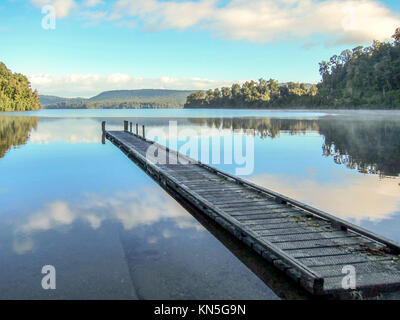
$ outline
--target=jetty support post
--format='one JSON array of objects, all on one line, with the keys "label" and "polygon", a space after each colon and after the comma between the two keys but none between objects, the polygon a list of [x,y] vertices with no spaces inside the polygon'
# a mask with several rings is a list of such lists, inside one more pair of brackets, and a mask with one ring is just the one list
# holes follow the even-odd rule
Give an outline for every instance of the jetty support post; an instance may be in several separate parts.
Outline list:
[{"label": "jetty support post", "polygon": [[130,122],[130,133],[132,133],[132,122]]},{"label": "jetty support post", "polygon": [[105,144],[105,126],[106,122],[104,121],[103,120],[101,124],[102,126],[102,144]]},{"label": "jetty support post", "polygon": [[145,125],[142,125],[143,138],[145,138]]},{"label": "jetty support post", "polygon": [[138,123],[136,123],[136,135],[138,135]]},{"label": "jetty support post", "polygon": [[127,132],[128,132],[128,121],[124,120],[124,131]]}]

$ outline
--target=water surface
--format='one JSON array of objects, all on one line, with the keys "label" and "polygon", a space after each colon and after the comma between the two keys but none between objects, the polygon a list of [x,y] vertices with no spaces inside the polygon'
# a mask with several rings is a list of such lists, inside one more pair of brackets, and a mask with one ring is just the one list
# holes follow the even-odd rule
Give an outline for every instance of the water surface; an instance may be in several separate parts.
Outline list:
[{"label": "water surface", "polygon": [[[157,129],[168,131],[168,119],[177,121],[179,129],[209,130],[231,137],[233,130],[254,130],[254,171],[246,178],[266,187],[310,204],[400,243],[400,113],[317,112],[226,110],[44,110],[35,113],[4,114],[0,115],[0,298],[33,298],[120,299],[259,299],[306,298],[303,292],[282,277],[238,242],[202,216],[186,210],[137,167],[118,149],[109,142],[101,143],[100,121],[106,120],[108,128],[122,128],[123,119],[146,125],[146,130]],[[57,272],[57,290],[43,290],[41,286],[41,267],[48,264],[55,265]],[[236,165],[215,164],[219,168],[234,174]]]}]

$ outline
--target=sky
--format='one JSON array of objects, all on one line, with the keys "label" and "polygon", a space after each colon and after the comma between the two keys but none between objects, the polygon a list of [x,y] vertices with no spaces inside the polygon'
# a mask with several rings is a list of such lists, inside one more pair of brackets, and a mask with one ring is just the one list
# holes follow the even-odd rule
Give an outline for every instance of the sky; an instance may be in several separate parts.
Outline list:
[{"label": "sky", "polygon": [[106,90],[152,88],[175,89],[205,89],[226,86],[252,79],[273,78],[281,82],[291,81],[317,83],[320,79],[318,63],[346,49],[361,45],[369,45],[374,39],[382,41],[389,40],[395,29],[400,26],[400,0],[177,0],[6,0],[1,0],[0,5],[0,59],[11,71],[26,74],[39,93],[69,97],[89,97]]}]

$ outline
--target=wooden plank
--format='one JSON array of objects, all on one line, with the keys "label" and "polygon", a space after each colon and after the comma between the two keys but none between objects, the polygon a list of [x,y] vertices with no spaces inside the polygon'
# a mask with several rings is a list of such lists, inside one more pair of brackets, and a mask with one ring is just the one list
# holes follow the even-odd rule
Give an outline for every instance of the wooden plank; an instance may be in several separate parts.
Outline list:
[{"label": "wooden plank", "polygon": [[250,216],[263,215],[267,216],[266,215],[274,213],[284,213],[282,214],[289,213],[298,213],[300,217],[302,213],[301,211],[288,207],[280,207],[276,208],[272,208],[270,209],[266,208],[261,210],[250,211],[254,215],[250,215],[248,211],[239,210],[237,211],[230,211],[229,213],[236,216],[242,216],[240,215],[246,216],[246,215]]},{"label": "wooden plank", "polygon": [[[274,224],[270,225],[269,224],[269,229],[258,230],[258,229],[251,228],[255,233],[261,237],[280,236],[295,235],[299,235],[317,233],[322,233],[326,231],[326,230],[322,228],[318,228],[308,229],[300,225],[295,226],[286,228],[281,228],[280,226],[283,224],[275,224],[279,227],[278,228],[273,228]],[[318,240],[318,239],[322,239],[318,237],[313,237]],[[311,240],[309,239],[307,236],[305,240]],[[279,246],[279,242],[275,245]],[[293,242],[293,240],[289,240],[287,241],[292,241]],[[312,238],[311,241],[315,239]],[[294,242],[298,242],[299,241],[294,241]],[[283,240],[285,240],[284,237]],[[286,241],[281,241],[284,242]]]},{"label": "wooden plank", "polygon": [[[284,234],[284,231],[294,228],[301,228],[310,231],[314,230],[317,231],[331,231],[335,230],[331,227],[331,225],[327,223],[315,224],[311,225],[307,222],[294,222],[287,221],[280,223],[266,224],[262,224],[254,226],[250,226],[250,228],[259,234],[262,235],[264,234],[264,230],[267,234],[269,229],[270,230],[275,230],[282,229],[281,233]],[[278,216],[273,216],[276,217]]]},{"label": "wooden plank", "polygon": [[284,210],[286,211],[280,210],[273,210],[272,208],[270,212],[257,213],[251,214],[250,213],[246,214],[245,213],[239,214],[235,213],[233,216],[240,221],[257,221],[261,222],[264,220],[268,220],[272,218],[270,217],[277,215],[281,217],[285,217],[286,218],[292,222],[309,222],[311,226],[312,222],[318,223],[316,222],[323,222],[323,220],[315,220],[313,219],[309,220],[309,219],[306,215],[302,215],[301,213],[297,214],[296,210],[291,212]]},{"label": "wooden plank", "polygon": [[235,195],[241,197],[239,196],[246,195],[253,195],[253,193],[248,192],[239,187],[229,193],[225,193],[227,192],[220,190],[214,191],[210,191],[204,190],[206,191],[199,192],[199,194],[206,195],[213,199],[218,198],[221,196],[223,197],[224,196],[231,197]]},{"label": "wooden plank", "polygon": [[334,231],[330,232],[318,232],[306,234],[284,235],[273,236],[265,235],[265,234],[261,236],[261,238],[265,238],[272,242],[276,244],[282,242],[294,241],[295,242],[297,241],[308,240],[329,239],[355,236],[342,231]]},{"label": "wooden plank", "polygon": [[209,193],[216,194],[227,192],[233,192],[242,190],[242,188],[235,186],[221,186],[215,188],[209,187],[211,188],[204,188],[204,186],[200,187],[202,188],[191,187],[191,189],[197,193],[204,195]]},{"label": "wooden plank", "polygon": [[[279,218],[287,218],[289,219],[291,217],[302,217],[299,215],[291,214],[279,212],[275,212],[277,213],[269,213],[263,214],[264,220]],[[243,217],[251,217],[260,215],[258,214],[260,213],[254,214],[247,214],[245,212],[241,213],[231,214],[232,217],[240,221],[240,218]],[[254,227],[262,226],[264,222],[263,220],[263,222],[259,224],[255,224]],[[268,224],[268,221],[265,221],[266,224]]]},{"label": "wooden plank", "polygon": [[323,266],[314,267],[314,269],[318,271],[322,276],[326,277],[336,277],[340,276],[343,277],[347,273],[342,269],[348,266],[353,266],[356,274],[371,274],[376,273],[387,272],[391,270],[396,274],[397,267],[395,262],[391,261],[368,261],[364,262],[351,264],[339,264],[335,265]]},{"label": "wooden plank", "polygon": [[368,256],[360,254],[356,252],[357,253],[349,253],[342,255],[322,257],[316,257],[298,258],[299,261],[312,268],[320,266],[338,265],[347,264],[354,264],[363,262],[378,261],[386,260],[387,261],[392,261],[392,257],[388,256],[383,257],[381,256]]},{"label": "wooden plank", "polygon": [[296,258],[312,257],[331,256],[338,255],[342,255],[346,253],[351,253],[350,248],[351,247],[329,247],[327,248],[319,248],[297,249],[292,249],[286,250],[284,251]]},{"label": "wooden plank", "polygon": [[224,206],[223,209],[226,212],[236,212],[238,211],[243,212],[244,210],[249,213],[253,213],[257,214],[258,212],[262,212],[274,209],[291,209],[291,207],[276,203],[272,202],[265,202],[265,203],[261,205],[257,204],[249,204],[248,206],[244,205],[237,206],[235,205]]},{"label": "wooden plank", "polygon": [[250,196],[241,197],[239,198],[234,196],[230,197],[224,196],[226,197],[220,198],[216,198],[212,199],[214,204],[219,205],[243,202],[244,201],[256,201],[260,199],[260,197],[253,195],[248,195]]},{"label": "wooden plank", "polygon": [[294,241],[286,242],[281,242],[276,245],[284,250],[299,249],[321,248],[336,247],[346,245],[360,245],[360,239],[356,237],[349,237],[351,238],[345,237],[347,238],[327,239],[323,239],[311,240],[292,242]]},{"label": "wooden plank", "polygon": [[[202,180],[188,181],[185,185],[192,188],[204,186],[214,187],[216,188],[219,186],[228,186],[233,185],[235,184],[226,183],[225,181],[216,179],[217,178],[209,178]],[[212,184],[209,183],[212,182]]]},{"label": "wooden plank", "polygon": [[[280,215],[281,218],[291,222],[305,222],[310,221],[306,218],[301,216],[290,216],[288,215],[289,211],[277,210],[271,210],[271,212],[269,213],[265,213],[261,215],[235,215],[234,217],[242,223],[246,225],[259,225],[264,223],[271,223],[272,214],[273,215]],[[311,220],[310,223],[311,225]]]},{"label": "wooden plank", "polygon": [[248,208],[260,205],[262,206],[265,205],[282,205],[277,203],[274,201],[266,200],[262,199],[264,200],[251,201],[245,202],[239,202],[227,203],[219,206],[224,209],[224,210],[232,208]]},{"label": "wooden plank", "polygon": [[[385,291],[400,290],[400,277],[398,272],[389,272],[372,273],[362,274],[356,274],[356,290],[364,289],[365,290],[369,288],[375,291]],[[344,275],[336,277],[326,277],[324,284],[324,290],[328,293],[332,293],[343,290],[342,283]]]}]

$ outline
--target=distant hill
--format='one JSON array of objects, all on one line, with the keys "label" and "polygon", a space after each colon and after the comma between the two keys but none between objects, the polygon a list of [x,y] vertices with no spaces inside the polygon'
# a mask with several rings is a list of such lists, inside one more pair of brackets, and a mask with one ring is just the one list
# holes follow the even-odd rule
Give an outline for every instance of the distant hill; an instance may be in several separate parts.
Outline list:
[{"label": "distant hill", "polygon": [[72,108],[70,109],[111,108],[119,108],[123,109],[134,108],[182,108],[186,100],[187,96],[194,92],[190,90],[175,90],[153,89],[141,89],[139,90],[118,90],[106,91],[88,99],[84,98],[65,98],[54,96],[41,95],[40,100],[43,108],[51,109]]},{"label": "distant hill", "polygon": [[152,89],[143,89],[139,90],[117,90],[107,91],[100,93],[100,94],[89,99],[91,101],[117,100],[133,100],[140,99],[142,100],[160,98],[180,99],[184,102],[186,98],[189,94],[194,92],[189,90],[174,90]]},{"label": "distant hill", "polygon": [[68,101],[73,102],[78,102],[83,100],[87,100],[84,98],[64,98],[56,96],[46,95],[39,95],[40,102],[42,106],[51,105],[55,105],[55,104]]}]

